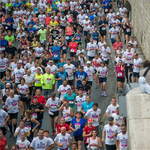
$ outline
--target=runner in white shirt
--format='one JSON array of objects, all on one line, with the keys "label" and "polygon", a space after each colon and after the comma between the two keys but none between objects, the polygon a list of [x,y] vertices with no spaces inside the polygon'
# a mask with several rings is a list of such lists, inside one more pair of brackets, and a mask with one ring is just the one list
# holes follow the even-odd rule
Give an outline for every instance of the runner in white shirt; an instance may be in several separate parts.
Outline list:
[{"label": "runner in white shirt", "polygon": [[41,25],[45,23],[45,21],[46,15],[43,14],[43,10],[42,12],[41,10],[40,15],[38,15],[39,23]]},{"label": "runner in white shirt", "polygon": [[33,63],[32,58],[29,58],[29,61],[24,67],[25,70],[29,69],[34,66],[34,61]]},{"label": "runner in white shirt", "polygon": [[35,47],[35,55],[36,59],[40,59],[41,58],[44,51],[43,46],[42,48],[40,43],[38,43],[38,47]]},{"label": "runner in white shirt", "polygon": [[93,80],[95,72],[94,68],[90,65],[92,64],[91,61],[87,61],[87,66],[84,67],[84,71],[87,73],[88,77],[87,85],[88,83],[91,88],[92,86]]},{"label": "runner in white shirt", "polygon": [[118,129],[120,133],[121,131],[121,126],[123,121],[123,117],[120,117],[119,114],[119,107],[116,108],[116,114],[115,112],[112,116],[114,120],[115,121],[113,121],[116,126],[118,126]]},{"label": "runner in white shirt", "polygon": [[133,72],[134,82],[136,82],[136,78],[139,78],[139,74],[141,70],[142,65],[142,61],[143,62],[141,58],[139,58],[137,53],[134,53],[133,67]]},{"label": "runner in white shirt", "polygon": [[117,99],[114,97],[113,96],[111,103],[113,104],[110,104],[107,108],[105,113],[107,117],[109,117],[113,115],[114,114],[116,114],[116,108],[120,106],[117,104]]},{"label": "runner in white shirt", "polygon": [[52,149],[56,146],[54,146],[54,142],[52,138],[49,137],[49,132],[50,131],[46,130],[44,132],[44,137],[48,138],[48,139],[50,142],[50,149]]},{"label": "runner in white shirt", "polygon": [[115,12],[114,14],[112,9],[110,9],[110,11],[107,16],[107,21],[109,21],[109,26],[110,24],[112,19],[114,18],[115,14]]},{"label": "runner in white shirt", "polygon": [[5,73],[6,69],[6,65],[8,61],[8,59],[4,57],[4,53],[1,53],[0,62],[0,73],[1,79],[2,79]]},{"label": "runner in white shirt", "polygon": [[30,145],[30,143],[26,138],[25,132],[24,134],[22,131],[21,136],[21,140],[17,140],[16,144],[19,148],[19,150],[28,149]]},{"label": "runner in white shirt", "polygon": [[114,44],[115,40],[119,35],[120,30],[116,27],[116,24],[113,24],[113,26],[109,31],[110,36],[111,34],[111,43]]},{"label": "runner in white shirt", "polygon": [[59,70],[57,66],[53,64],[53,60],[50,60],[49,63],[49,65],[47,65],[46,69],[47,67],[50,68],[50,73],[54,75],[59,71],[57,70]]},{"label": "runner in white shirt", "polygon": [[16,67],[17,69],[17,57],[15,55],[13,61],[9,66],[11,69],[12,72]]},{"label": "runner in white shirt", "polygon": [[77,111],[81,111],[81,107],[84,102],[86,102],[86,97],[87,96],[83,95],[83,91],[84,90],[80,89],[79,88],[78,93],[80,95],[76,96],[76,103],[75,103],[77,106]]},{"label": "runner in white shirt", "polygon": [[54,143],[58,146],[57,150],[66,149],[66,150],[70,150],[69,147],[70,146],[72,142],[72,138],[71,135],[66,132],[66,128],[64,127],[61,128],[61,133],[57,134],[57,135],[54,140]]},{"label": "runner in white shirt", "polygon": [[105,142],[106,148],[107,149],[109,149],[116,150],[116,146],[115,141],[116,143],[116,137],[118,133],[119,133],[118,128],[117,126],[113,124],[113,117],[109,117],[108,120],[109,124],[105,125],[103,130],[102,137],[102,142]]},{"label": "runner in white shirt", "polygon": [[72,12],[74,6],[75,8],[77,4],[77,2],[75,0],[71,0],[70,3],[70,9]]},{"label": "runner in white shirt", "polygon": [[[22,120],[21,120],[18,127],[16,129],[14,135],[14,137],[17,137],[17,141],[16,139],[17,142],[21,140],[21,133],[23,133],[27,134],[29,131],[27,127],[25,127],[25,122]],[[27,137],[24,138],[27,140]]]},{"label": "runner in white shirt", "polygon": [[61,2],[58,2],[57,7],[60,12],[60,10],[64,11],[65,6],[66,6],[64,2],[62,2],[62,0],[59,1]]},{"label": "runner in white shirt", "polygon": [[109,60],[109,56],[111,53],[111,49],[108,47],[106,42],[104,42],[104,45],[101,50],[102,59],[103,61],[106,65],[108,68]]},{"label": "runner in white shirt", "polygon": [[74,85],[73,84],[74,76],[73,76],[76,71],[76,69],[74,65],[72,63],[71,65],[71,60],[69,59],[67,59],[67,64],[66,64],[63,66],[65,71],[68,73],[69,78],[68,83],[71,87],[73,90],[74,86],[73,88]]},{"label": "runner in white shirt", "polygon": [[44,130],[43,129],[39,129],[38,133],[38,137],[34,138],[31,143],[30,145],[31,149],[38,150],[44,150],[48,148],[48,150],[51,145],[51,142],[48,138],[44,137]]},{"label": "runner in white shirt", "polygon": [[135,41],[134,37],[131,37],[131,40],[127,43],[132,44],[133,48],[136,48],[138,45],[137,41]]},{"label": "runner in white shirt", "polygon": [[85,14],[83,14],[83,10],[82,9],[80,13],[77,17],[78,22],[81,26],[83,20],[85,19]]},{"label": "runner in white shirt", "polygon": [[22,78],[25,73],[24,69],[22,68],[21,67],[21,62],[17,62],[17,69],[16,67],[12,73],[12,77],[13,75],[15,79],[15,87],[17,87],[20,82],[21,77]]},{"label": "runner in white shirt", "polygon": [[[131,83],[132,81],[132,79],[131,79],[133,72],[133,53],[131,51],[131,45],[128,45],[127,51],[123,53],[125,54],[123,56],[125,59],[125,75],[128,83],[129,81],[129,79]],[[128,79],[128,72],[130,72],[130,76]]]},{"label": "runner in white shirt", "polygon": [[120,15],[122,18],[126,15],[125,14],[128,10],[125,8],[123,3],[121,3],[121,7],[119,9]]},{"label": "runner in white shirt", "polygon": [[[50,117],[51,124],[52,130],[52,135],[56,134],[55,133],[55,130],[54,130],[56,127],[58,122],[59,108],[61,102],[59,98],[55,96],[57,95],[54,93],[52,93],[51,96],[52,97],[48,99],[45,105],[45,107],[49,108],[48,109],[48,113]],[[55,121],[55,125],[54,127],[54,123]]]},{"label": "runner in white shirt", "polygon": [[60,100],[61,102],[64,96],[67,92],[68,89],[71,89],[70,85],[67,85],[67,81],[65,80],[63,80],[63,84],[59,86],[59,89],[58,87],[57,92],[60,96]]},{"label": "runner in white shirt", "polygon": [[87,31],[90,35],[91,37],[92,32],[94,32],[95,27],[94,26],[91,21],[90,23],[87,27]]},{"label": "runner in white shirt", "polygon": [[10,117],[7,112],[3,110],[0,108],[0,128],[3,132],[3,135],[6,135],[6,127],[5,127],[7,123],[10,118]]},{"label": "runner in white shirt", "polygon": [[88,43],[86,48],[87,52],[87,56],[89,57],[89,61],[92,61],[94,59],[96,52],[97,48],[98,50],[98,45],[94,42],[93,38],[90,38],[90,42]]},{"label": "runner in white shirt", "polygon": [[119,53],[117,58],[115,59],[115,63],[118,63],[120,59],[125,65],[125,58],[123,58],[121,53]]},{"label": "runner in white shirt", "polygon": [[93,126],[96,127],[97,132],[99,133],[99,125],[101,118],[101,111],[98,107],[98,103],[94,103],[93,106],[93,108],[89,109],[85,115],[85,119],[88,120],[89,119],[93,119]]},{"label": "runner in white shirt", "polygon": [[6,99],[5,106],[7,110],[10,117],[9,122],[10,134],[10,138],[13,134],[12,127],[12,118],[13,120],[14,132],[16,129],[17,123],[17,119],[19,110],[21,107],[19,105],[19,100],[20,100],[18,95],[14,95],[14,90],[10,90],[10,96]]},{"label": "runner in white shirt", "polygon": [[36,60],[34,63],[34,67],[33,65],[30,69],[31,70],[31,74],[35,75],[37,73],[37,69],[40,68],[42,75],[43,73],[43,71],[41,67],[38,67],[38,64]]},{"label": "runner in white shirt", "polygon": [[125,125],[121,125],[121,130],[122,132],[118,134],[116,140],[116,144],[117,150],[127,150],[128,148],[128,135],[126,130],[126,126]]},{"label": "runner in white shirt", "polygon": [[103,38],[100,39],[102,40],[98,42],[98,46],[99,54],[100,55],[102,48],[103,47],[105,42],[104,42]]},{"label": "runner in white shirt", "polygon": [[85,66],[86,62],[87,62],[87,59],[83,53],[84,52],[80,52],[78,59],[80,62],[81,66]]}]

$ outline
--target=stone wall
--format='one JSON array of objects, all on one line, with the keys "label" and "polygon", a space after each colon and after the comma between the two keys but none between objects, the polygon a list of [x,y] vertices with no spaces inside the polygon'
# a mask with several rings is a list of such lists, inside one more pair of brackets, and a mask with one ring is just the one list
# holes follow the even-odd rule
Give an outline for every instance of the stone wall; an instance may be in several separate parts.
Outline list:
[{"label": "stone wall", "polygon": [[140,89],[141,88],[134,88],[136,89],[132,89],[126,96],[127,115],[128,135],[128,142],[129,150],[150,150],[150,138],[149,134],[150,128],[150,94],[143,94]]},{"label": "stone wall", "polygon": [[135,35],[140,46],[146,59],[149,59],[150,61],[150,1],[148,0],[129,0],[130,3],[132,8],[131,16],[131,20],[133,25],[133,29],[134,35]]}]

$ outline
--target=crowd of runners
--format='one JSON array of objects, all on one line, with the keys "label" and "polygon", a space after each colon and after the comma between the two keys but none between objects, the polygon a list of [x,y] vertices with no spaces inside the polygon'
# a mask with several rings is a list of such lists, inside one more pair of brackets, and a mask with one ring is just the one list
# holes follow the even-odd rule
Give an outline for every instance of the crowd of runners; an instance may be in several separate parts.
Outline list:
[{"label": "crowd of runners", "polygon": [[[128,144],[128,139],[126,129],[126,118],[119,117],[119,107],[116,96],[112,98],[111,103],[107,108],[106,113],[108,122],[101,131],[101,110],[97,103],[92,100],[92,84],[96,90],[102,91],[101,96],[107,98],[106,84],[109,73],[108,65],[113,62],[108,60],[113,56],[115,61],[114,64],[117,83],[117,93],[122,93],[125,82],[136,82],[142,65],[142,60],[136,52],[138,45],[131,33],[133,27],[129,17],[129,12],[122,0],[103,0],[101,4],[95,0],[22,0],[2,0],[0,4],[0,99],[0,150],[48,150],[56,148],[59,150],[83,150],[95,150],[104,149],[103,145],[105,145],[107,150],[127,150]],[[43,121],[44,114],[47,110],[50,117]],[[10,139],[16,137],[14,145],[9,145]],[[49,128],[43,128],[43,124],[49,124]],[[10,136],[9,140],[5,137],[6,133]],[[115,52],[115,56],[110,54]],[[110,40],[111,44],[107,45]]]}]

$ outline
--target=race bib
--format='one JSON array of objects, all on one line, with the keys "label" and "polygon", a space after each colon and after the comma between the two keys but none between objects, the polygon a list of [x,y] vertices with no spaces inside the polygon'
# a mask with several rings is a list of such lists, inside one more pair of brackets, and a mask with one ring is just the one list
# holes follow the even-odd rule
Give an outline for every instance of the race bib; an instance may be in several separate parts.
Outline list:
[{"label": "race bib", "polygon": [[51,108],[54,109],[58,108],[57,107],[57,105],[55,104],[51,104]]},{"label": "race bib", "polygon": [[87,138],[87,143],[91,142],[90,141],[90,138]]},{"label": "race bib", "polygon": [[103,57],[103,60],[106,61],[108,60],[108,57]]},{"label": "race bib", "polygon": [[54,114],[50,109],[49,111],[49,115],[54,115]]},{"label": "race bib", "polygon": [[131,31],[130,28],[127,28],[126,31],[129,32]]},{"label": "race bib", "polygon": [[119,74],[118,72],[118,77],[120,77],[124,75],[120,72]]},{"label": "race bib", "polygon": [[105,10],[106,14],[108,11],[108,9],[106,7]]},{"label": "race bib", "polygon": [[102,30],[106,30],[106,27],[102,27]]},{"label": "race bib", "polygon": [[109,143],[115,142],[114,141],[114,137],[112,136],[108,136],[107,138]]},{"label": "race bib", "polygon": [[51,79],[49,78],[47,78],[47,84],[50,84],[51,83]]},{"label": "race bib", "polygon": [[65,50],[66,50],[66,47],[64,45],[62,49]]},{"label": "race bib", "polygon": [[74,104],[74,101],[69,101],[69,104]]},{"label": "race bib", "polygon": [[98,150],[98,147],[96,146],[90,146],[90,149],[93,150]]},{"label": "race bib", "polygon": [[37,113],[32,113],[32,118],[37,119]]},{"label": "race bib", "polygon": [[74,49],[71,49],[70,52],[74,52]]},{"label": "race bib", "polygon": [[75,123],[75,130],[76,130],[80,129],[81,125],[80,123]]},{"label": "race bib", "polygon": [[54,58],[58,58],[58,54],[54,54]]},{"label": "race bib", "polygon": [[36,83],[39,84],[40,83],[40,79],[36,79]]},{"label": "race bib", "polygon": [[18,107],[17,103],[13,103],[12,105],[12,109],[16,110]]},{"label": "race bib", "polygon": [[65,122],[71,121],[70,120],[70,116],[65,116]]},{"label": "race bib", "polygon": [[69,36],[66,36],[66,40],[69,40]]},{"label": "race bib", "polygon": [[98,122],[98,118],[93,118],[95,122]]},{"label": "race bib", "polygon": [[25,127],[27,127],[30,132],[31,130],[31,125],[25,125]]}]

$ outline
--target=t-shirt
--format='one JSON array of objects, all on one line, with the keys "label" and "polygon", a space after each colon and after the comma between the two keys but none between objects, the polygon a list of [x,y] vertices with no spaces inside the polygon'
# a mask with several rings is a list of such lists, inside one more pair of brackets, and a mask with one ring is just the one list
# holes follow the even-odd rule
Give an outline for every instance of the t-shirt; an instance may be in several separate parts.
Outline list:
[{"label": "t-shirt", "polygon": [[36,57],[38,57],[38,58],[42,56],[44,50],[43,47],[35,47]]},{"label": "t-shirt", "polygon": [[96,52],[96,48],[98,48],[97,44],[95,42],[92,44],[91,42],[87,44],[87,49],[89,49],[87,52],[87,56],[92,57],[94,57]]},{"label": "t-shirt", "polygon": [[27,140],[23,141],[23,142],[20,140],[16,142],[16,146],[17,144],[19,148],[19,150],[28,149],[30,144],[31,143]]},{"label": "t-shirt", "polygon": [[20,83],[20,80],[25,73],[24,69],[22,68],[18,69],[16,67],[12,73],[12,75],[15,75],[15,83]]},{"label": "t-shirt", "polygon": [[82,73],[79,71],[77,71],[75,75],[76,77],[79,81],[77,81],[77,86],[81,85],[82,82],[81,81],[86,79],[88,76],[86,72],[84,70]]},{"label": "t-shirt", "polygon": [[14,97],[12,98],[9,96],[6,100],[5,104],[10,110],[9,109],[8,113],[18,113],[19,112],[18,105],[18,101],[20,100],[18,95],[14,95]]},{"label": "t-shirt", "polygon": [[43,90],[44,89],[52,89],[54,84],[55,84],[55,78],[53,74],[47,74],[47,73],[43,75],[41,80],[42,84],[44,83],[46,85],[43,85]]},{"label": "t-shirt", "polygon": [[50,72],[51,74],[55,74],[58,70],[57,66],[54,65],[50,66],[52,65],[48,65],[46,68],[48,67],[49,69],[50,67]]},{"label": "t-shirt", "polygon": [[[45,100],[44,96],[41,95],[39,98],[36,94],[34,97],[37,97],[38,101],[38,103],[46,105],[44,104],[46,104],[46,100]],[[32,104],[33,102],[33,98],[31,102]]]},{"label": "t-shirt", "polygon": [[5,121],[5,119],[8,115],[9,114],[5,111],[1,109],[0,110],[0,127],[4,127],[3,124]]},{"label": "t-shirt", "polygon": [[61,128],[64,127],[66,128],[66,131],[69,131],[70,129],[69,125],[66,123],[64,125],[58,124],[57,125],[56,129],[57,128],[58,129],[58,133],[61,133]]},{"label": "t-shirt", "polygon": [[[117,64],[116,68],[117,72],[117,77],[122,78],[120,77],[125,77],[124,72],[124,71],[125,70],[121,71],[121,67],[120,68]],[[122,66],[124,69],[125,67],[126,66]]]},{"label": "t-shirt", "polygon": [[111,35],[111,39],[112,38],[114,39],[118,37],[119,29],[117,28],[118,27],[114,28],[113,27],[108,31],[112,33]]},{"label": "t-shirt", "polygon": [[123,56],[125,59],[125,64],[133,64],[133,53],[131,52],[125,51],[127,52],[124,52]]},{"label": "t-shirt", "polygon": [[[17,135],[17,141],[20,141],[21,139],[21,133],[25,133],[25,132],[30,130],[26,127],[22,128],[21,129]],[[18,132],[18,131],[20,127],[17,127],[15,131],[15,133]],[[24,138],[27,140],[27,137]]]},{"label": "t-shirt", "polygon": [[6,65],[8,61],[8,59],[6,58],[2,58],[4,59],[0,58],[0,72],[5,72],[6,68],[7,65]]},{"label": "t-shirt", "polygon": [[80,97],[79,94],[76,98],[77,106],[77,111],[80,111],[83,103],[86,101],[86,96],[84,95]]},{"label": "t-shirt", "polygon": [[139,73],[141,71],[141,67],[138,66],[141,66],[142,62],[143,62],[141,58],[137,58],[139,59],[134,59],[134,65],[133,72]]},{"label": "t-shirt", "polygon": [[69,93],[65,94],[63,98],[68,101],[69,101],[69,106],[72,107],[76,104],[75,103],[76,94],[73,93],[72,92],[70,97],[68,94]]},{"label": "t-shirt", "polygon": [[61,102],[59,98],[57,97],[55,97],[55,100],[52,100],[52,98],[49,98],[46,103],[46,105],[50,106],[49,110],[48,108],[48,112],[51,116],[52,112],[54,112],[58,111],[59,107],[57,106],[59,106]]},{"label": "t-shirt", "polygon": [[104,67],[99,67],[97,70],[99,74],[99,78],[106,78],[107,73],[108,69],[105,65]]},{"label": "t-shirt", "polygon": [[70,134],[66,133],[64,137],[60,132],[59,135],[58,133],[54,140],[55,141],[59,143],[59,144],[63,144],[63,146],[61,147],[58,146],[58,149],[68,149],[67,143],[68,144],[72,138]]},{"label": "t-shirt", "polygon": [[88,76],[88,81],[93,81],[93,76],[95,72],[93,67],[92,66],[88,67],[86,66],[85,65],[84,70],[87,74]]},{"label": "t-shirt", "polygon": [[61,92],[60,97],[61,102],[64,96],[67,92],[68,89],[71,89],[70,85],[68,85],[65,87],[62,85],[60,85],[57,91]]},{"label": "t-shirt", "polygon": [[60,46],[53,46],[52,45],[51,50],[53,54],[53,60],[60,60],[61,48]]},{"label": "t-shirt", "polygon": [[47,30],[45,28],[44,30],[40,29],[38,32],[39,35],[40,33],[40,41],[45,41],[46,40],[46,36]]},{"label": "t-shirt", "polygon": [[[24,85],[19,84],[18,87],[19,90],[22,95],[24,93],[27,92],[28,87],[25,83]],[[26,97],[28,96],[26,95],[25,95]]]},{"label": "t-shirt", "polygon": [[[93,125],[91,129],[89,126],[86,126],[83,131],[87,134],[88,134],[94,130],[92,129],[96,129]],[[87,137],[85,137],[85,144],[88,144],[89,143],[89,139],[91,136]]]},{"label": "t-shirt", "polygon": [[73,127],[76,131],[77,132],[73,132],[73,136],[79,136],[83,134],[83,130],[85,126],[86,120],[83,118],[82,117],[78,123],[76,119],[77,118],[73,118],[71,122],[73,126]]},{"label": "t-shirt", "polygon": [[93,108],[93,106],[94,102],[90,102],[90,103],[85,102],[81,105],[83,106],[81,107],[86,114],[88,110],[92,108]]},{"label": "t-shirt", "polygon": [[39,137],[37,137],[33,139],[30,145],[34,150],[45,150],[47,146],[50,146],[51,144],[51,142],[48,138],[44,137],[43,139],[39,139]]},{"label": "t-shirt", "polygon": [[106,61],[109,59],[109,54],[107,54],[107,52],[111,53],[111,51],[109,47],[105,48],[104,49],[104,45],[101,50],[102,52],[102,58],[105,62]]},{"label": "t-shirt", "polygon": [[118,150],[123,150],[121,149],[126,150],[127,150],[128,144],[128,138],[127,131],[125,134],[121,133],[118,134],[116,140],[119,140],[120,142],[119,148],[121,148]]},{"label": "t-shirt", "polygon": [[0,141],[0,150],[5,150],[5,146],[7,145],[7,140],[3,137]]},{"label": "t-shirt", "polygon": [[69,44],[70,48],[70,52],[72,53],[76,53],[77,49],[77,43],[75,41],[74,43],[70,42]]},{"label": "t-shirt", "polygon": [[[68,73],[69,79],[69,80],[73,80],[74,79],[73,72],[76,68],[75,67],[73,64],[67,65],[69,64],[65,64],[64,67],[65,71]],[[73,73],[70,73],[71,72]]]},{"label": "t-shirt", "polygon": [[85,115],[86,116],[90,119],[93,119],[93,126],[96,126],[94,127],[99,126],[99,117],[101,114],[101,110],[99,108],[95,111],[92,109],[94,108],[90,109],[89,109]]},{"label": "t-shirt", "polygon": [[38,87],[42,86],[41,79],[43,75],[41,73],[40,75],[36,74],[35,75],[35,86]]},{"label": "t-shirt", "polygon": [[35,109],[43,110],[44,108],[45,107],[41,104],[39,103],[35,105],[33,104],[30,105],[30,110],[32,110],[32,118],[36,119],[37,120],[42,120],[43,118],[43,113],[41,112],[35,112]]},{"label": "t-shirt", "polygon": [[110,117],[111,116],[116,113],[116,108],[120,106],[117,104],[115,105],[117,106],[114,106],[111,104],[107,107],[106,112],[107,114],[108,112]]},{"label": "t-shirt", "polygon": [[115,145],[115,143],[116,137],[111,134],[115,134],[119,133],[118,128],[116,125],[111,126],[108,124],[104,126],[103,132],[107,133],[106,134],[105,139],[105,144],[110,145]]}]

